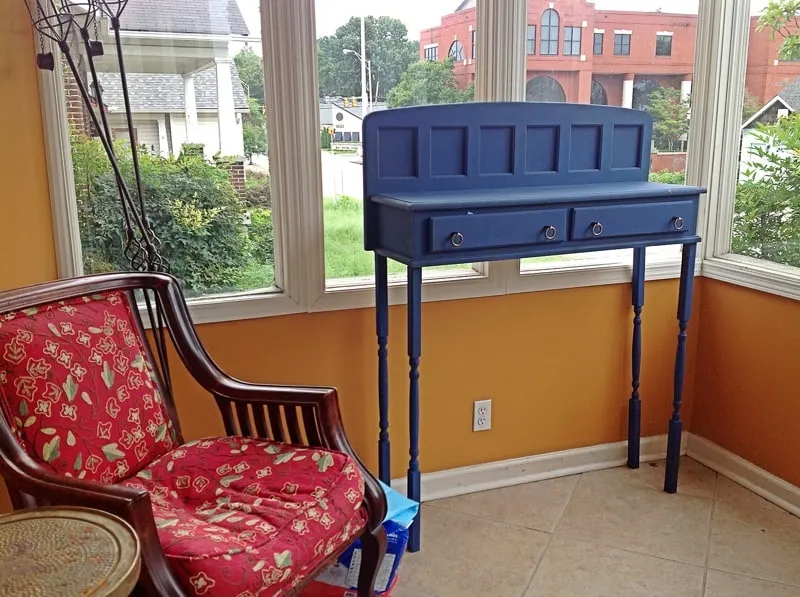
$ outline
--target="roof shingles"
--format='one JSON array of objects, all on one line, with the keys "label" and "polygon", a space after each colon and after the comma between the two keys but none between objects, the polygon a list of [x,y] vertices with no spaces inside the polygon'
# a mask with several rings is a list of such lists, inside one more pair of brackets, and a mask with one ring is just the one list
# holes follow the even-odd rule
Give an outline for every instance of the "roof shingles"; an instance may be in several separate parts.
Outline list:
[{"label": "roof shingles", "polygon": [[[131,107],[134,112],[183,112],[185,108],[184,80],[180,74],[162,73],[128,73],[127,78],[131,102]],[[217,100],[217,81],[215,65],[198,72],[195,76],[195,85],[196,105],[199,110],[216,110],[218,105]],[[112,111],[122,111],[124,104],[120,79],[118,73],[107,73],[98,73],[103,92],[103,102]],[[231,63],[231,69],[234,105],[237,110],[247,110],[249,106],[236,66]]]},{"label": "roof shingles", "polygon": [[216,35],[249,35],[248,29],[236,0],[129,0],[120,20],[122,30],[146,32]]}]

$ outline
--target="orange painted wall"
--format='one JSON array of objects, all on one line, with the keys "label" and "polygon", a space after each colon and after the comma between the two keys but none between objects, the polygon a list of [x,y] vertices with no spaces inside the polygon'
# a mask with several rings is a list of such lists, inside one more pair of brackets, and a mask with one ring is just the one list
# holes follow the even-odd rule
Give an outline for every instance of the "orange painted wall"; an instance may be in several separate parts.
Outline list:
[{"label": "orange painted wall", "polygon": [[[52,230],[49,194],[39,102],[38,80],[34,59],[34,44],[28,19],[23,2],[0,1],[0,290],[52,279],[57,276]],[[0,479],[0,513],[10,508]]]},{"label": "orange painted wall", "polygon": [[0,289],[56,278],[56,270],[39,98],[37,73],[34,61],[34,48],[29,21],[23,1],[0,1]]},{"label": "orange painted wall", "polygon": [[[426,472],[620,440],[625,438],[627,398],[630,392],[630,290],[625,284],[423,305],[423,316],[421,462]],[[370,308],[199,326],[200,337],[225,370],[243,378],[285,383],[328,384],[339,387],[347,433],[370,467],[376,463],[377,418],[374,313]],[[672,367],[675,345],[676,282],[648,283],[643,367],[644,435],[665,434],[672,398]],[[403,475],[407,461],[407,362],[404,339],[405,307],[394,307],[390,317],[391,424],[394,477]],[[178,405],[189,437],[220,432],[213,402],[180,376]],[[472,433],[472,401],[489,397],[493,399],[493,429],[487,432]],[[690,419],[693,372],[688,374],[686,415]],[[699,329],[699,318],[691,328]]]},{"label": "orange painted wall", "polygon": [[800,305],[795,301],[712,280],[703,281],[702,306],[702,330],[698,350],[696,389],[692,431],[712,441],[795,485],[800,486],[800,352]]}]

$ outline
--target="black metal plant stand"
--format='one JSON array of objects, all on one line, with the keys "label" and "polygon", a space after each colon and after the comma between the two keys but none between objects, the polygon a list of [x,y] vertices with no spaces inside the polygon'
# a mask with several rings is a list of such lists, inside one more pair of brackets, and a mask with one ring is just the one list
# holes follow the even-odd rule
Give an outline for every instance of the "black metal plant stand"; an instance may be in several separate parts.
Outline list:
[{"label": "black metal plant stand", "polygon": [[[133,271],[168,272],[169,264],[160,251],[162,245],[153,230],[147,215],[128,86],[127,82],[120,31],[120,20],[129,0],[24,0],[33,25],[39,34],[40,52],[37,56],[37,65],[40,69],[52,71],[56,68],[53,52],[46,52],[44,39],[48,38],[56,44],[74,78],[92,124],[109,160],[117,185],[125,229],[123,253]],[[129,134],[137,201],[133,197],[120,168],[102,98],[102,91],[94,58],[104,55],[103,43],[99,39],[97,22],[100,15],[106,15],[113,30],[125,108],[125,116]],[[157,298],[145,291],[144,300],[151,325],[158,332],[154,334],[155,346],[167,393],[171,393],[171,382],[167,357],[162,308]],[[96,111],[83,76],[77,66],[70,44],[76,31],[81,38],[89,69],[89,74],[97,106]]]}]

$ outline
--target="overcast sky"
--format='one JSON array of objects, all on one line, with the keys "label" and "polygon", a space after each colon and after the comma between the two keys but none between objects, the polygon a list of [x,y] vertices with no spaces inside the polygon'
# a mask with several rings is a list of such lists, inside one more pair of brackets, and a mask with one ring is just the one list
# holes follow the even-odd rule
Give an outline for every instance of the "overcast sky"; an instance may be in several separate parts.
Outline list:
[{"label": "overcast sky", "polygon": [[[420,30],[438,25],[442,16],[453,12],[460,2],[456,0],[316,0],[317,26],[317,37],[331,34],[351,17],[363,13],[378,16],[390,16],[400,19],[408,26],[410,39],[418,39]],[[699,0],[596,0],[595,5],[598,10],[626,10],[650,12],[660,9],[664,12],[697,14]],[[258,10],[259,0],[238,0],[254,38],[258,36],[259,26]],[[754,14],[760,11],[768,0],[750,0]]]}]

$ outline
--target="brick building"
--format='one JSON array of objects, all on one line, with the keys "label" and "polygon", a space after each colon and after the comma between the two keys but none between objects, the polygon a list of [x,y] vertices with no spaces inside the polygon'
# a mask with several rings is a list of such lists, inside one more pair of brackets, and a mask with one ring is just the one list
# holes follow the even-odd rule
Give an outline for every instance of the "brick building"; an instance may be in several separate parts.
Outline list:
[{"label": "brick building", "polygon": [[[527,55],[527,79],[526,94],[528,101],[561,101],[639,107],[646,103],[648,92],[660,86],[680,89],[684,96],[691,94],[692,76],[697,19],[696,15],[643,12],[601,11],[585,0],[528,0]],[[460,85],[467,85],[475,77],[475,61],[481,58],[476,43],[476,0],[464,0],[453,13],[443,16],[440,26],[424,30],[420,34],[420,58],[431,60],[443,60],[450,54],[456,61],[455,72]],[[784,62],[777,59],[780,38],[773,40],[769,31],[756,31],[757,18],[753,17],[751,26],[746,83],[747,91],[764,103],[773,97],[788,83],[800,76],[800,62]]]}]

